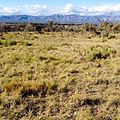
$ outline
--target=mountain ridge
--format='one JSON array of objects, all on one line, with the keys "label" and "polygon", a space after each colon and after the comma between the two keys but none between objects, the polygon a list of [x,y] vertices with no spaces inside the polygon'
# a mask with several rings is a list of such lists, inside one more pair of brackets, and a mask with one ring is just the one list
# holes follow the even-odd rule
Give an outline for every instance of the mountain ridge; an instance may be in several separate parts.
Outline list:
[{"label": "mountain ridge", "polygon": [[7,22],[11,23],[15,23],[19,22],[23,23],[26,22],[41,23],[47,23],[49,21],[54,21],[54,23],[58,23],[67,24],[65,23],[72,24],[79,24],[87,22],[88,23],[96,23],[98,22],[98,18],[102,20],[108,19],[109,17],[109,21],[116,22],[120,21],[120,16],[110,16],[110,17],[107,15],[103,15],[91,16],[87,15],[89,16],[83,16],[75,14],[66,15],[56,14],[52,14],[54,15],[50,15],[46,16],[48,15],[44,16],[46,15],[38,16],[22,15],[12,15],[8,16],[4,15],[0,16],[0,22],[4,22],[7,23]]}]

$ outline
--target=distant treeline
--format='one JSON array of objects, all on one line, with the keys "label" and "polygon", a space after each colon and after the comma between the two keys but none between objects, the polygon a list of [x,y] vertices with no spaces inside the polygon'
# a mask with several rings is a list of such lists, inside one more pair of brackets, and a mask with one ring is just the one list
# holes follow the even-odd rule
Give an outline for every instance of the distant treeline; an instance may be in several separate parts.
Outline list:
[{"label": "distant treeline", "polygon": [[96,34],[100,34],[100,33],[105,31],[109,32],[112,31],[116,32],[120,32],[120,23],[115,23],[115,24],[108,22],[104,21],[106,22],[101,22],[97,24],[91,24],[87,23],[81,24],[59,24],[55,23],[52,21],[48,21],[48,23],[47,24],[31,23],[0,23],[0,30],[1,34],[3,32],[7,32],[22,31],[39,32],[39,33],[48,32],[60,32],[64,31],[75,32],[83,32],[83,33],[87,32],[91,32]]},{"label": "distant treeline", "polygon": [[21,31],[32,31],[30,32],[35,31],[40,31],[48,25],[46,24],[41,24],[27,23],[1,23],[0,26],[0,32],[8,32]]},{"label": "distant treeline", "polygon": [[56,31],[60,32],[58,31],[68,30],[68,28],[72,27],[71,30],[73,29],[74,30],[73,26],[76,27],[82,25],[80,24],[75,24],[77,25],[73,24],[60,24],[54,23],[51,21],[50,20],[47,24],[33,23],[0,23],[0,32],[7,32],[22,31],[28,31],[35,32],[33,31],[42,32],[49,32],[53,31],[52,32]]}]

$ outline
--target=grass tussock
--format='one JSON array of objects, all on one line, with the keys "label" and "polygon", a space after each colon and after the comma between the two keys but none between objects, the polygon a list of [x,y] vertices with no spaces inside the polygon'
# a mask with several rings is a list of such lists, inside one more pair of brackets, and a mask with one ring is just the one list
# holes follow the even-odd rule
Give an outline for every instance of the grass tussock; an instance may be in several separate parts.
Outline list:
[{"label": "grass tussock", "polygon": [[19,91],[20,94],[24,97],[26,97],[30,95],[31,97],[31,95],[35,96],[33,95],[38,95],[40,93],[44,95],[48,94],[52,94],[53,92],[57,91],[57,85],[55,81],[50,81],[46,80],[42,81],[43,80],[37,81],[18,81],[12,80],[14,81],[10,81],[10,83],[4,84],[3,87],[3,91],[4,91],[9,94],[9,93],[13,93],[17,91]]},{"label": "grass tussock", "polygon": [[0,40],[0,45],[3,45],[7,47],[8,46],[16,45],[18,43],[14,40]]},{"label": "grass tussock", "polygon": [[116,54],[116,50],[113,48],[109,46],[102,46],[99,45],[95,46],[90,47],[89,51],[88,49],[88,54],[87,59],[92,61],[96,59],[108,59],[106,58],[112,57]]}]

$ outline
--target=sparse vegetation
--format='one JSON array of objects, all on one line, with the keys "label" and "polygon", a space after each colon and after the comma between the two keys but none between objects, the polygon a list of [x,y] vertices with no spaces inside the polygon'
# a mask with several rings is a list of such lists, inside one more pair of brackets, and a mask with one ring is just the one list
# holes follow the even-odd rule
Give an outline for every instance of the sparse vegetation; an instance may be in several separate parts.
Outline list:
[{"label": "sparse vegetation", "polygon": [[[44,34],[40,34],[37,32],[20,32],[3,32],[5,40],[0,40],[0,119],[3,120],[120,120],[120,55],[120,34],[118,33],[113,34],[114,38],[110,38],[103,42],[99,36],[94,33],[95,26],[85,24],[89,27],[88,33],[92,37],[85,37],[83,40],[83,35],[80,29],[81,26],[73,26],[71,25],[66,27],[62,26],[63,30],[61,33],[61,26],[58,31],[53,33],[51,29],[49,33],[44,31]],[[54,26],[52,22],[49,26],[50,28]],[[68,31],[64,30],[68,28]]]},{"label": "sparse vegetation", "polygon": [[9,46],[16,45],[18,43],[16,41],[12,40],[0,40],[0,45]]},{"label": "sparse vegetation", "polygon": [[86,57],[90,60],[101,59],[108,59],[106,58],[111,57],[115,55],[116,54],[116,50],[112,48],[109,46],[104,46],[96,45],[98,46],[94,46],[90,47],[90,50],[88,52],[88,56]]}]

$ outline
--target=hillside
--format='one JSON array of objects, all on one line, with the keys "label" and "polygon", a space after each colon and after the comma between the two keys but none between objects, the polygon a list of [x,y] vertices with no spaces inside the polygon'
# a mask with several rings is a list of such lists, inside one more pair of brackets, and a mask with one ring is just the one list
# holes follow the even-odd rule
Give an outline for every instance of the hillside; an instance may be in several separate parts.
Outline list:
[{"label": "hillside", "polygon": [[[98,18],[103,19],[103,20],[108,18],[109,17],[104,15],[98,16],[83,16],[72,14],[74,15],[60,15],[54,14],[56,15],[44,16],[36,16],[20,15],[4,16],[0,16],[0,22],[12,22],[10,23],[17,22],[15,23],[22,22],[27,22],[42,23],[47,23],[49,21],[54,21],[55,23],[59,23],[74,24],[78,24],[86,22],[93,23],[97,23],[98,21],[97,17]],[[109,20],[113,22],[115,22],[120,21],[120,16],[111,16]]]}]

